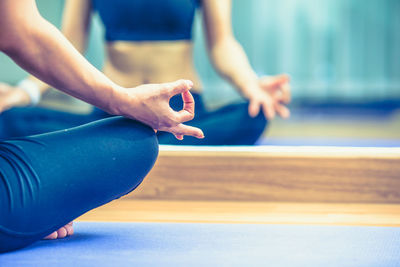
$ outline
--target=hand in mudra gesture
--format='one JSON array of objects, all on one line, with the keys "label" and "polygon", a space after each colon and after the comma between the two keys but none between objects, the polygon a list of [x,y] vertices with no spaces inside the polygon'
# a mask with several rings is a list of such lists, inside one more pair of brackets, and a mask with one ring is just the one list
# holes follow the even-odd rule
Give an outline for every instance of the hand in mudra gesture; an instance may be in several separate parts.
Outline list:
[{"label": "hand in mudra gesture", "polygon": [[277,113],[279,115],[283,118],[287,118],[290,116],[290,112],[286,105],[290,103],[291,99],[290,83],[290,79],[288,75],[282,74],[283,75],[269,76],[264,76],[258,79],[259,80],[245,90],[245,95],[249,100],[249,115],[253,117],[257,116],[261,109],[267,119],[273,119]]},{"label": "hand in mudra gesture", "polygon": [[[186,135],[193,136],[199,138],[204,138],[203,132],[198,128],[186,125],[184,123],[193,119],[195,114],[195,106],[193,97],[189,91],[193,85],[192,81],[182,80],[169,83],[155,84],[147,84],[125,90],[125,96],[117,107],[117,114],[141,121],[156,130],[169,132],[175,135],[180,140]],[[170,107],[169,102],[170,98],[177,94],[181,94],[184,104],[183,109],[179,111],[175,111]]]}]

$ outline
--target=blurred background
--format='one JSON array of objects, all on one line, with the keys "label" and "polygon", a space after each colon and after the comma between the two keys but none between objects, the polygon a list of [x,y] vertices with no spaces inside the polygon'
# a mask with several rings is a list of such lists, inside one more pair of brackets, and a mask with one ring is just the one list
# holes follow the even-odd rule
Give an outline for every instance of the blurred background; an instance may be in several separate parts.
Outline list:
[{"label": "blurred background", "polygon": [[[396,0],[329,0],[325,1],[309,0],[233,0],[233,22],[235,34],[248,54],[251,64],[260,75],[286,73],[291,74],[293,91],[292,116],[290,120],[284,121],[279,119],[272,122],[266,134],[268,138],[261,140],[259,144],[290,144],[361,145],[400,146],[400,1]],[[195,44],[195,63],[204,84],[205,96],[210,109],[232,101],[241,101],[240,96],[228,84],[218,77],[207,58],[201,21],[198,15],[194,26]],[[102,67],[104,56],[102,41],[103,29],[99,19],[96,15],[92,24],[90,42],[86,55],[90,62],[98,68]],[[0,81],[14,84],[28,75],[4,55],[0,55]],[[64,1],[60,0],[37,0],[38,6],[43,16],[59,27]]]}]

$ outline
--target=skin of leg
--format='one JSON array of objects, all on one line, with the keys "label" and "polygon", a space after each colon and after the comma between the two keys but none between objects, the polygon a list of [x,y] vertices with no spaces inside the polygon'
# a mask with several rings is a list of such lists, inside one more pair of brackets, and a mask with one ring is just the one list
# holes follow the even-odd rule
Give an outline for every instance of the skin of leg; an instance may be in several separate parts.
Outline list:
[{"label": "skin of leg", "polygon": [[0,217],[0,252],[13,250],[24,247],[54,232],[84,213],[120,197],[130,192],[138,186],[153,166],[158,154],[158,144],[154,130],[138,122],[119,117],[115,117],[95,122],[75,128],[47,134],[9,140],[0,143],[0,194],[7,197],[0,199],[0,213],[5,216]]}]

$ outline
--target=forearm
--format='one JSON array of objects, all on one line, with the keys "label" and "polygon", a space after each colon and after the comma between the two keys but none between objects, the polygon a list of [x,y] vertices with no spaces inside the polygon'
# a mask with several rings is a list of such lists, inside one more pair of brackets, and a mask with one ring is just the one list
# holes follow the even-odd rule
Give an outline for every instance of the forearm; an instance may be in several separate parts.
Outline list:
[{"label": "forearm", "polygon": [[116,91],[122,90],[88,62],[67,40],[55,27],[42,18],[38,12],[33,12],[29,12],[28,17],[18,18],[21,23],[13,24],[11,19],[9,24],[6,17],[2,26],[2,38],[7,38],[7,43],[2,46],[4,52],[12,58],[18,64],[32,74],[50,85],[71,95],[99,107],[109,112],[113,112],[113,108],[110,104],[114,97]]},{"label": "forearm", "polygon": [[242,94],[246,96],[248,88],[256,84],[258,78],[256,74],[252,68],[249,62],[246,54],[241,45],[233,38],[226,38],[226,40],[220,41],[211,48],[210,49],[210,53],[211,59],[218,73],[235,86]]},{"label": "forearm", "polygon": [[[90,24],[91,12],[91,1],[81,0],[68,0],[65,5],[64,8],[61,31],[62,33],[75,48],[82,56],[85,52],[87,43],[87,38]],[[31,75],[27,79],[35,83],[37,87],[41,94],[45,93],[51,86],[44,82]]]}]

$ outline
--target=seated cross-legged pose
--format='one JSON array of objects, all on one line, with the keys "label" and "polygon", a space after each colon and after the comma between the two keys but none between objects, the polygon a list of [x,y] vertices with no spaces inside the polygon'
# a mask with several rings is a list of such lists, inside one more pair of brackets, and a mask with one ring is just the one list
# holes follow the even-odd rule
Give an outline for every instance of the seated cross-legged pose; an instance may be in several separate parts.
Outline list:
[{"label": "seated cross-legged pose", "polygon": [[[158,143],[154,130],[171,132],[178,139],[182,139],[185,134],[201,138],[205,137],[200,129],[182,124],[194,117],[194,100],[189,91],[193,84],[187,80],[180,80],[171,83],[142,85],[132,88],[125,88],[115,84],[85,60],[58,30],[40,16],[34,0],[0,0],[0,51],[6,54],[27,71],[51,85],[69,94],[94,105],[114,115],[121,115],[74,128],[35,136],[14,138],[0,141],[0,253],[24,247],[60,229],[59,234],[64,235],[69,234],[71,220],[90,210],[122,196],[135,189],[153,166],[158,154]],[[184,103],[183,109],[175,112],[169,105],[169,99],[180,93]]]},{"label": "seated cross-legged pose", "polygon": [[[193,81],[195,86],[192,90],[196,105],[196,118],[188,124],[203,129],[207,138],[201,140],[189,137],[180,142],[166,133],[157,133],[160,144],[213,145],[253,145],[264,131],[268,119],[272,119],[276,113],[285,118],[289,116],[289,111],[285,106],[290,100],[289,76],[285,75],[266,77],[258,77],[250,66],[246,54],[232,33],[231,16],[231,0],[114,0],[67,0],[64,12],[62,31],[81,53],[85,49],[91,15],[97,11],[105,27],[106,59],[103,71],[109,77],[118,83],[128,87],[144,83],[154,83],[186,77]],[[193,62],[192,24],[197,8],[201,9],[209,55],[217,71],[243,95],[247,103],[231,104],[214,111],[208,111],[203,103],[201,83],[195,70]],[[16,136],[61,129],[98,119],[108,115],[95,109],[92,113],[85,115],[74,114],[43,108],[30,107],[26,108],[16,108],[4,113],[3,119],[7,124],[8,132],[2,135]],[[28,86],[37,92],[43,93],[49,86],[31,78],[14,87],[3,84],[0,89],[6,96],[0,104],[0,111],[13,107],[24,106],[38,101],[38,97],[30,97],[23,88]],[[182,102],[180,97],[172,98],[171,105],[174,109],[182,109]]]}]

